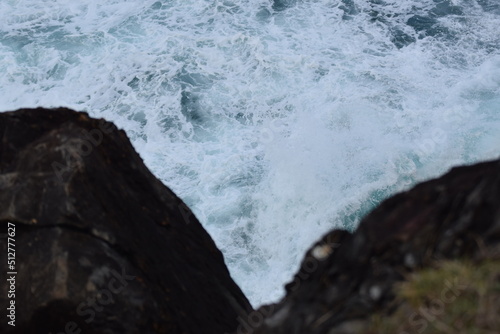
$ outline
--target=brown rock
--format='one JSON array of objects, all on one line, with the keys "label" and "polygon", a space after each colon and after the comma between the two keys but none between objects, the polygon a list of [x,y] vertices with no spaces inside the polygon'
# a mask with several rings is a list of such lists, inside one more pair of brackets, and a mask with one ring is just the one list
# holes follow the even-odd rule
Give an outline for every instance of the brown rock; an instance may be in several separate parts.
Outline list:
[{"label": "brown rock", "polygon": [[[110,123],[66,109],[26,109],[0,114],[0,225],[1,229],[0,248],[2,254],[8,254],[8,224],[15,225],[15,287],[15,327],[8,325],[6,319],[10,285],[4,278],[0,284],[0,304],[3,310],[0,333],[81,333],[186,333],[221,333],[233,331],[237,326],[237,316],[252,311],[248,301],[230,276],[221,253],[196,218],[180,199],[149,172],[123,132]],[[4,274],[7,258],[3,255],[2,260]]]},{"label": "brown rock", "polygon": [[455,168],[440,178],[419,184],[409,191],[397,195],[385,201],[362,221],[354,234],[334,229],[308,251],[299,271],[295,276],[294,281],[287,285],[287,295],[279,304],[267,306],[274,311],[262,321],[262,325],[247,332],[263,334],[324,333],[357,333],[363,326],[363,319],[367,319],[373,312],[393,309],[393,287],[395,283],[404,279],[405,274],[441,259],[482,256],[487,253],[493,254],[500,244],[500,160],[470,166]]}]

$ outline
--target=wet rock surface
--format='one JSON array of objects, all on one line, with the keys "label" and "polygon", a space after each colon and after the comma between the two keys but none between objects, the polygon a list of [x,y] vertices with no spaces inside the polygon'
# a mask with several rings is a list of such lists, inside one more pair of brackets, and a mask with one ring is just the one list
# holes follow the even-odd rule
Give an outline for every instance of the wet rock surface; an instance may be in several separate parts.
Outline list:
[{"label": "wet rock surface", "polygon": [[383,311],[387,313],[398,306],[393,303],[395,283],[404,280],[406,275],[415,270],[426,267],[440,260],[466,257],[471,259],[487,256],[499,256],[500,234],[500,160],[452,169],[442,177],[417,185],[412,189],[389,198],[363,219],[355,233],[335,230],[326,235],[308,251],[299,271],[292,282],[288,284],[286,298],[274,305],[268,305],[254,312],[253,317],[255,326],[251,328],[239,326],[240,332],[265,333],[361,333],[369,327],[365,322],[373,312]]},{"label": "wet rock surface", "polygon": [[[124,133],[109,122],[90,118],[87,114],[64,109],[25,109],[14,112],[0,113],[0,224],[1,228],[0,249],[2,254],[8,254],[7,226],[15,226],[15,324],[15,328],[2,321],[0,325],[0,333],[217,333],[232,332],[238,326],[237,318],[251,312],[251,306],[239,288],[230,277],[221,253],[196,218],[178,197],[150,173]],[[0,304],[5,312],[12,298],[8,297],[9,283],[3,278],[0,287]],[[5,255],[1,262],[7,264]]]}]

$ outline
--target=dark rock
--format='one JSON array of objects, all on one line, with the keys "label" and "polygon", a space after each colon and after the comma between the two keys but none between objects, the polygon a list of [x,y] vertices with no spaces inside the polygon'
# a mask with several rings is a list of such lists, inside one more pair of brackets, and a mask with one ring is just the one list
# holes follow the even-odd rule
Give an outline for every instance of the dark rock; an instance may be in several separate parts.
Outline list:
[{"label": "dark rock", "polygon": [[287,285],[287,295],[280,303],[266,307],[273,310],[252,333],[291,333],[359,333],[365,319],[375,312],[395,308],[393,285],[415,269],[426,267],[439,260],[463,257],[477,258],[488,252],[498,255],[498,247],[500,243],[500,160],[470,166],[455,168],[440,178],[422,183],[407,192],[401,193],[385,201],[362,221],[354,234],[336,229],[325,236],[309,250],[293,282]]},{"label": "dark rock", "polygon": [[[8,223],[15,225],[15,263],[15,285],[16,327],[8,326],[6,309],[13,298],[7,297],[10,286],[3,277],[0,285],[0,303],[2,310],[1,333],[220,333],[235,331],[238,317],[252,311],[248,301],[230,276],[221,253],[192,213],[177,196],[150,173],[124,133],[112,124],[66,109],[27,109],[0,114],[0,184],[0,251],[7,255],[8,239]],[[2,255],[2,271],[6,274],[7,258]]]}]

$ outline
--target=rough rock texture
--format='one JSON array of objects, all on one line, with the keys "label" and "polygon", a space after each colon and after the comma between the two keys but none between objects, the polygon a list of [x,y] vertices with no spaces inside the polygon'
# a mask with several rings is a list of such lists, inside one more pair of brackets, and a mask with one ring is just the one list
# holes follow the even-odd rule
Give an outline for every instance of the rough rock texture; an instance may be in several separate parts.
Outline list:
[{"label": "rough rock texture", "polygon": [[[0,114],[0,244],[2,271],[0,286],[0,302],[3,319],[0,323],[0,333],[212,333],[217,334],[234,331],[237,326],[237,317],[251,311],[251,307],[242,292],[230,277],[221,253],[191,212],[178,197],[149,172],[124,133],[108,122],[89,118],[87,114],[64,109],[28,109]],[[12,299],[7,297],[10,287],[5,278],[7,263],[8,222],[15,225],[15,284],[16,326],[7,326],[6,309]]]},{"label": "rough rock texture", "polygon": [[461,257],[481,257],[488,253],[498,257],[500,240],[500,160],[470,166],[455,168],[440,178],[420,184],[408,191],[397,195],[385,201],[362,221],[354,234],[338,230],[329,233],[308,251],[300,269],[293,282],[287,285],[287,295],[281,302],[260,309],[247,318],[246,327],[240,325],[238,333],[330,333],[360,333],[367,325],[362,321],[374,312],[384,310],[388,312],[395,307],[393,289],[394,283],[404,279],[405,274],[441,259]]}]

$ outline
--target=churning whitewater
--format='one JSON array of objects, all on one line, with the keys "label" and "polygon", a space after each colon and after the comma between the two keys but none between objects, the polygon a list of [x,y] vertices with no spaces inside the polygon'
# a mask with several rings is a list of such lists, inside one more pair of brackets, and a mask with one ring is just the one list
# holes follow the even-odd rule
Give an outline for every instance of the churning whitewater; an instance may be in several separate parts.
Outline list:
[{"label": "churning whitewater", "polygon": [[64,106],[109,119],[125,130],[150,169],[191,207],[224,254],[232,275],[255,306],[281,298],[284,284],[291,280],[306,249],[326,231],[335,227],[354,229],[362,216],[383,199],[420,181],[443,173],[452,166],[497,157],[500,144],[500,3],[495,0],[166,0],[79,0],[3,0],[0,4],[0,110],[5,111],[25,107],[49,107]]}]

